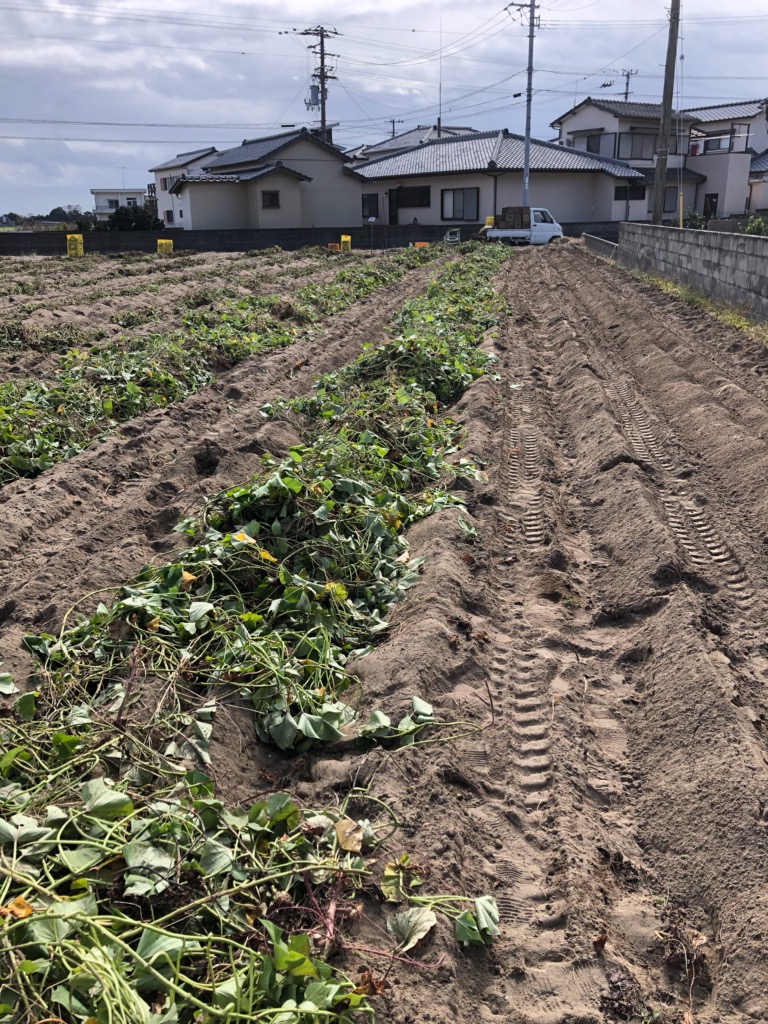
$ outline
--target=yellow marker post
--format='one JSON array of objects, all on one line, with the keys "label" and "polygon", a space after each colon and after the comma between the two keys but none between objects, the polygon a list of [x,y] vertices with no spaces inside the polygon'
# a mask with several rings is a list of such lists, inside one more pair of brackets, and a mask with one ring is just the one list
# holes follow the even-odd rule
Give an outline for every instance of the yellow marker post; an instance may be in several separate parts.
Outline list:
[{"label": "yellow marker post", "polygon": [[684,195],[682,191],[679,194],[679,227],[683,229],[683,215]]},{"label": "yellow marker post", "polygon": [[495,216],[487,216],[485,220],[485,226],[488,228],[493,228],[495,224]]},{"label": "yellow marker post", "polygon": [[157,254],[169,255],[173,253],[173,240],[161,239],[157,239]]},{"label": "yellow marker post", "polygon": [[341,251],[351,251],[351,235],[342,235],[341,238],[340,247]]},{"label": "yellow marker post", "polygon": [[67,242],[67,253],[68,257],[82,257],[84,254],[83,234],[67,234],[66,238]]}]

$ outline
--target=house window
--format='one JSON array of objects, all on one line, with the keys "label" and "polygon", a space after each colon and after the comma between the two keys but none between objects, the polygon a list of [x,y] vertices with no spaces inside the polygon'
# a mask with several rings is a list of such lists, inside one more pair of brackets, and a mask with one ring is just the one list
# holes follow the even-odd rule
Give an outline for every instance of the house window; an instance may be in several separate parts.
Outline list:
[{"label": "house window", "polygon": [[745,152],[748,147],[750,127],[749,124],[732,124],[731,152]]},{"label": "house window", "polygon": [[674,213],[677,211],[678,203],[678,189],[674,186],[665,187],[663,213]]},{"label": "house window", "polygon": [[600,133],[586,136],[586,151],[595,154],[610,158],[615,158],[616,133]]},{"label": "house window", "polygon": [[626,160],[630,159],[639,160],[652,160],[655,152],[657,136],[653,135],[632,132],[619,134],[618,159]]},{"label": "house window", "polygon": [[276,190],[265,190],[261,192],[263,210],[264,209],[280,209],[280,193]]},{"label": "house window", "polygon": [[623,201],[644,200],[646,191],[645,186],[616,186],[614,192],[614,201]]},{"label": "house window", "polygon": [[133,197],[128,197],[126,200],[126,206],[131,207],[135,207],[139,204],[137,198]]},{"label": "house window", "polygon": [[430,186],[413,186],[411,187],[400,187],[394,190],[397,197],[397,205],[400,207],[428,207],[431,205]]},{"label": "house window", "polygon": [[179,219],[183,219],[183,209],[180,209],[179,212]]},{"label": "house window", "polygon": [[441,216],[443,220],[454,220],[477,221],[478,217],[479,193],[479,188],[466,188],[462,189],[445,189],[441,191],[442,205],[442,212]]},{"label": "house window", "polygon": [[166,224],[173,224],[174,218],[173,210],[166,210],[164,213],[164,217]]},{"label": "house window", "polygon": [[721,152],[727,152],[730,148],[731,138],[730,133],[726,135],[715,136],[706,139],[704,145],[704,153]]},{"label": "house window", "polygon": [[107,205],[110,210],[114,210],[118,209],[119,204],[119,200],[107,199]]},{"label": "house window", "polygon": [[378,218],[379,214],[379,198],[378,194],[362,194],[362,217],[366,220],[370,218]]},{"label": "house window", "polygon": [[173,187],[174,184],[179,180],[179,176],[171,176],[167,177],[160,178],[160,186],[162,191],[166,191]]}]

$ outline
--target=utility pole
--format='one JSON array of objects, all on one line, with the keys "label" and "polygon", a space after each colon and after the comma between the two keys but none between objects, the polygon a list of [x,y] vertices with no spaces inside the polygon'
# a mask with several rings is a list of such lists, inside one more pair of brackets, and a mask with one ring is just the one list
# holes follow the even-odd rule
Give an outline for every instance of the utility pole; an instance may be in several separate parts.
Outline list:
[{"label": "utility pole", "polygon": [[652,223],[657,226],[662,223],[667,170],[667,166],[672,115],[672,107],[680,13],[680,0],[671,0],[670,21],[662,103],[662,112],[660,129],[657,147],[657,158],[655,178]]},{"label": "utility pole", "polygon": [[391,137],[394,138],[396,133],[395,132],[395,124],[399,123],[403,123],[402,119],[392,118],[388,119],[391,124]]},{"label": "utility pole", "polygon": [[309,99],[304,102],[308,109],[320,108],[321,139],[327,142],[327,118],[326,114],[327,92],[327,82],[337,78],[327,67],[326,62],[328,58],[339,56],[335,54],[327,53],[325,48],[326,40],[330,37],[339,35],[336,29],[326,29],[323,25],[296,33],[303,36],[312,36],[318,38],[319,42],[310,46],[310,50],[319,55],[319,65],[313,73],[312,78],[316,80],[319,85],[311,87]]},{"label": "utility pole", "polygon": [[624,101],[628,101],[630,93],[630,79],[639,73],[636,69],[622,69],[621,74],[625,79]]},{"label": "utility pole", "polygon": [[529,22],[526,103],[525,138],[524,149],[523,188],[522,206],[529,206],[529,201],[531,131],[532,98],[533,92],[533,64],[535,29],[537,25],[536,9],[537,5],[536,0],[529,0],[529,3],[510,3],[509,7],[527,9]]}]

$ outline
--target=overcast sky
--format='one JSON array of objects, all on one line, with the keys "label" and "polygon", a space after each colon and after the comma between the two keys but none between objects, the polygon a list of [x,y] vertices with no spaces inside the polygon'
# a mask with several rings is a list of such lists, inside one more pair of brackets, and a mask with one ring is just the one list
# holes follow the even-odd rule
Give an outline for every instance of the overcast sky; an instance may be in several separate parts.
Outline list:
[{"label": "overcast sky", "polygon": [[[151,178],[147,169],[181,151],[212,144],[222,148],[290,124],[312,123],[304,103],[314,65],[298,32],[321,23],[340,32],[330,45],[338,80],[330,84],[328,118],[341,123],[333,139],[345,145],[377,141],[390,134],[392,117],[397,131],[436,121],[442,63],[443,123],[524,131],[524,84],[527,53],[526,19],[503,1],[357,0],[354,5],[304,0],[220,0],[216,5],[197,0],[166,0],[152,8],[136,6],[142,0],[0,0],[0,113],[0,212],[37,213],[72,202],[91,209],[90,187],[144,187]],[[631,99],[659,101],[666,44],[667,4],[662,0],[541,0],[535,54],[533,133],[540,138],[552,138],[551,121],[585,96],[623,96],[622,68],[640,72],[631,79]],[[717,100],[768,96],[768,9],[764,0],[683,0],[683,61],[678,63],[678,103],[683,106],[703,105]]]}]

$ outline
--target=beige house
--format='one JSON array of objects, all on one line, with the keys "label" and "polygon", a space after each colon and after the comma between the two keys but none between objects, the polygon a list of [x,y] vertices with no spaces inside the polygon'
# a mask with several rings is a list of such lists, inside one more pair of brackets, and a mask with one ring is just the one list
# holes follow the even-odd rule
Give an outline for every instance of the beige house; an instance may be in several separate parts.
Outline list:
[{"label": "beige house", "polygon": [[762,208],[766,205],[764,192],[762,198],[762,207],[750,204],[761,201],[760,181],[753,182],[752,170],[755,154],[763,154],[768,148],[768,100],[758,100],[738,101],[706,107],[690,108],[688,112],[697,119],[691,134],[688,166],[705,175],[706,184],[702,189],[697,207],[707,217],[725,217],[744,214],[745,210]]},{"label": "beige house", "polygon": [[[641,221],[651,219],[655,181],[656,153],[661,115],[661,104],[588,98],[551,123],[559,132],[559,143],[566,147],[596,154],[625,162],[643,173],[644,180],[633,189],[627,206],[613,219]],[[688,165],[691,130],[697,118],[689,111],[673,111],[663,211],[665,218],[673,219],[679,212],[679,194],[683,192],[683,210],[697,208],[700,188],[706,178],[698,169]]]},{"label": "beige house", "polygon": [[[521,205],[523,184],[524,138],[502,130],[431,141],[405,151],[354,164],[355,173],[369,184],[362,189],[363,215],[391,225],[414,223],[457,226],[463,223],[480,223],[506,206]],[[594,154],[532,139],[529,204],[548,208],[559,223],[602,222],[622,219],[629,196],[639,186],[646,194],[643,173],[624,163]]]},{"label": "beige house", "polygon": [[277,135],[244,141],[241,146],[208,157],[197,172],[187,171],[181,174],[167,192],[184,207],[184,223],[175,225],[191,229],[283,228],[348,226],[360,223],[362,183],[348,167],[347,158],[340,149],[323,141],[306,128]]}]

